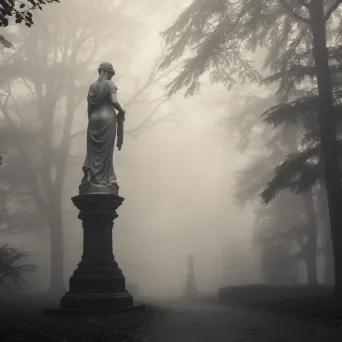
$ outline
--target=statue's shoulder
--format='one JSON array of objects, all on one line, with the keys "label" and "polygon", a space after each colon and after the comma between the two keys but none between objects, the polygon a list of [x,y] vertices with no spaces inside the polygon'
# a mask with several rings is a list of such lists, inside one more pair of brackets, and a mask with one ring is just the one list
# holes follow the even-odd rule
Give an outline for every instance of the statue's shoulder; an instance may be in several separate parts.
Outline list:
[{"label": "statue's shoulder", "polygon": [[93,91],[97,89],[98,89],[99,85],[97,81],[96,81],[92,83],[91,83],[89,87],[89,91]]},{"label": "statue's shoulder", "polygon": [[113,80],[107,80],[106,83],[106,87],[108,91],[108,92],[112,93],[110,92],[115,92],[115,93],[117,92],[117,88]]}]

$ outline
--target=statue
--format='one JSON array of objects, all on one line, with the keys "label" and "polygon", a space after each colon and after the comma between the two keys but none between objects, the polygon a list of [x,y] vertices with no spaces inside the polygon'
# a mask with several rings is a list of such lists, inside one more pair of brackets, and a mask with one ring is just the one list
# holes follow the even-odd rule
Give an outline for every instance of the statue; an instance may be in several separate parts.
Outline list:
[{"label": "statue", "polygon": [[78,218],[82,221],[83,233],[83,252],[81,260],[69,281],[69,290],[60,300],[61,310],[78,313],[98,313],[102,314],[117,313],[122,309],[129,309],[134,307],[133,296],[126,288],[125,278],[115,259],[113,251],[113,229],[114,221],[118,216],[117,211],[125,199],[118,194],[119,189],[113,165],[113,154],[116,136],[118,149],[120,150],[123,142],[123,123],[125,119],[125,112],[119,104],[116,96],[117,88],[112,80],[115,73],[113,67],[110,63],[102,63],[98,70],[100,78],[90,86],[88,94],[88,115],[87,150],[83,168],[84,176],[79,187],[79,195],[72,197],[72,201],[79,211]]},{"label": "statue", "polygon": [[87,149],[83,169],[84,175],[79,188],[80,194],[85,193],[101,192],[118,194],[119,187],[113,165],[113,155],[116,136],[117,134],[117,146],[120,151],[123,143],[123,123],[125,119],[125,112],[120,105],[117,99],[117,88],[112,78],[115,74],[112,64],[105,62],[100,65],[98,70],[99,74],[98,80],[91,84],[87,97],[88,105]]}]

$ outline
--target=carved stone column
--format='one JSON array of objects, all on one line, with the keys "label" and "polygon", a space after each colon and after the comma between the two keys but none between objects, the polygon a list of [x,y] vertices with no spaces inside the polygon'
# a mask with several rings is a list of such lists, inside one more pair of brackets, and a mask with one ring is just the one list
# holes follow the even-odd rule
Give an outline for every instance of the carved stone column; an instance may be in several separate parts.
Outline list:
[{"label": "carved stone column", "polygon": [[106,193],[90,193],[78,195],[72,198],[74,205],[80,210],[79,217],[83,224],[83,253],[81,261],[71,277],[69,283],[69,291],[61,298],[61,309],[67,309],[93,311],[114,311],[133,306],[133,297],[126,289],[125,282],[125,278],[114,257],[113,252],[112,235],[113,221],[118,216],[116,212],[117,208],[122,204],[124,198],[114,194]]}]

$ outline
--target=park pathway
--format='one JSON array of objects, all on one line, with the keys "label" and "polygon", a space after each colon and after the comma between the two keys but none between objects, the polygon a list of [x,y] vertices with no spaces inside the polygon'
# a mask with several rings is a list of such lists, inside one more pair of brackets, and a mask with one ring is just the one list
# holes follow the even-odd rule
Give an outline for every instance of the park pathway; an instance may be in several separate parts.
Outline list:
[{"label": "park pathway", "polygon": [[244,308],[237,308],[223,307],[213,303],[194,303],[176,302],[171,304],[163,304],[164,307],[169,310],[167,314],[157,320],[151,325],[150,330],[147,336],[147,341],[152,342],[240,342],[249,341],[272,342],[294,342],[298,341],[319,342],[342,342],[342,328],[331,327],[319,324],[306,323],[296,318],[281,315],[277,315],[249,310]]}]

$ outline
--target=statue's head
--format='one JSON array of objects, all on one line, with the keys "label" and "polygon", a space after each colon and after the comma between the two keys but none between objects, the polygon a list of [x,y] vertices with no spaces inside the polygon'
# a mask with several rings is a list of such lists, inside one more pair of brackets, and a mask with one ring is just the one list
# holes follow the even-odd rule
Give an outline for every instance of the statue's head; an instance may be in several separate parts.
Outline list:
[{"label": "statue's head", "polygon": [[99,67],[98,71],[100,76],[103,75],[105,78],[110,79],[115,75],[115,72],[113,67],[111,63],[107,62],[103,62]]}]

